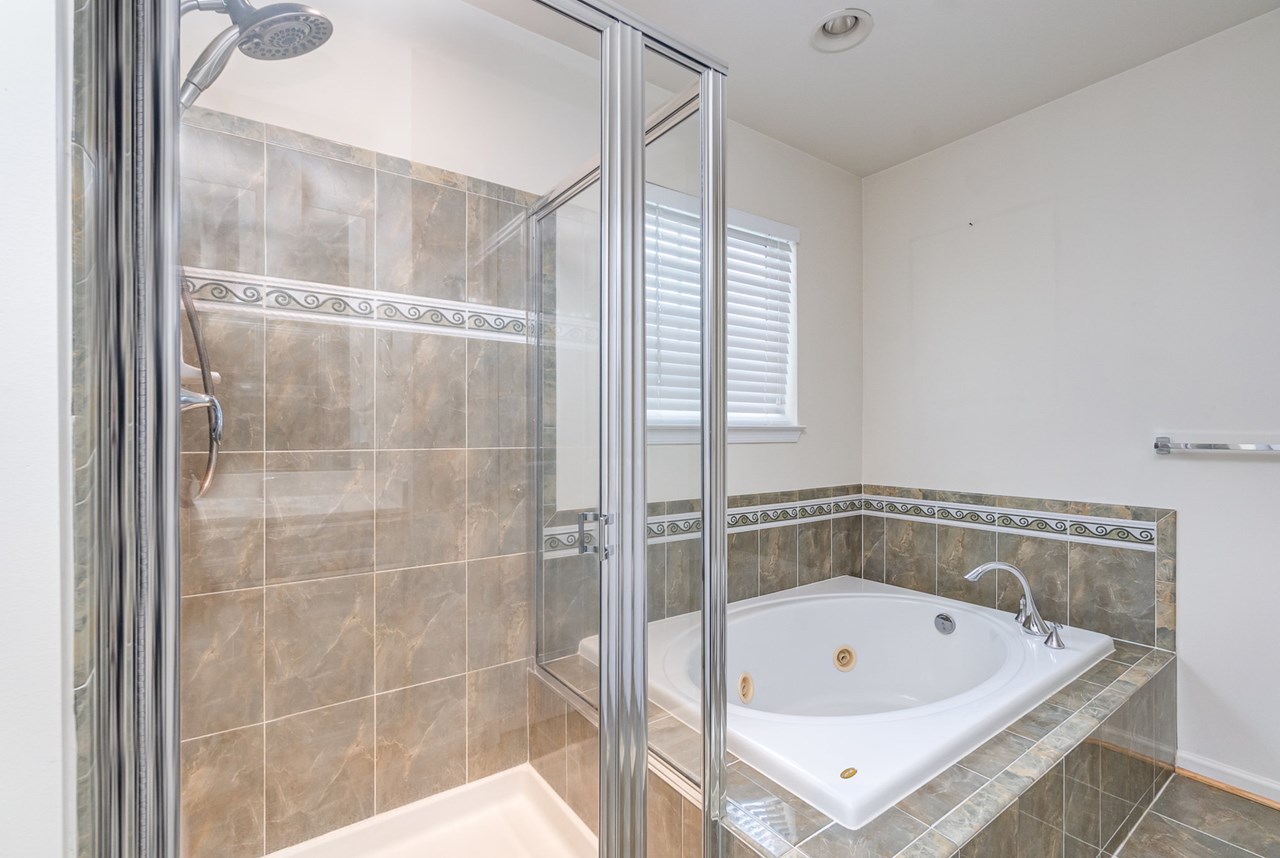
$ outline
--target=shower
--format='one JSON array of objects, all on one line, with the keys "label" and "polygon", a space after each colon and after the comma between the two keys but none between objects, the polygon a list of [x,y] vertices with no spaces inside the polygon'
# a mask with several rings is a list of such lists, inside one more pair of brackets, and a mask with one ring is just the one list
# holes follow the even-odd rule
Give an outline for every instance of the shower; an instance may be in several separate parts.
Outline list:
[{"label": "shower", "polygon": [[260,60],[288,59],[306,54],[320,47],[331,37],[333,30],[332,22],[317,10],[300,3],[276,3],[257,10],[245,0],[183,0],[180,9],[182,15],[192,11],[215,11],[228,15],[233,23],[212,41],[194,62],[181,88],[180,103],[185,111],[219,77],[237,48],[248,57]]}]

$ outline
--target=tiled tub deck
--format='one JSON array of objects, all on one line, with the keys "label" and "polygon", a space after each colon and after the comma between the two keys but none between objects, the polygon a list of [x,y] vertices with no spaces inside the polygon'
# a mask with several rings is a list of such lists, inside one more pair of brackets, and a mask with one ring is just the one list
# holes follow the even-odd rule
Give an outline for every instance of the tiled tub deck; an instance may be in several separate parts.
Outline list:
[{"label": "tiled tub deck", "polygon": [[[1115,652],[897,805],[857,831],[844,828],[742,761],[731,757],[728,782],[729,820],[736,839],[731,854],[755,854],[780,858],[933,858],[939,856],[1045,858],[1096,858],[1113,855],[1174,771],[1176,666],[1172,653],[1118,641]],[[699,770],[700,744],[697,732],[653,706],[649,726],[651,748],[673,767],[688,776]],[[687,828],[698,812],[685,800],[650,801],[650,834]],[[559,678],[593,700],[595,667],[575,655],[546,665]],[[674,852],[669,841],[660,841],[654,855],[694,856],[697,848],[688,838]],[[554,738],[533,761],[537,769],[554,757]],[[546,710],[531,713],[531,731],[547,724]],[[665,797],[673,790],[660,780],[652,788]]]}]

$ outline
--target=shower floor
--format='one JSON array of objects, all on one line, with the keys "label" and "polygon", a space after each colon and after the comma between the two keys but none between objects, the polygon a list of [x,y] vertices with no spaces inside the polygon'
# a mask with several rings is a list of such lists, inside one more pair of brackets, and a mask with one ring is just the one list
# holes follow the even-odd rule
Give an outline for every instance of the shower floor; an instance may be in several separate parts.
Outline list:
[{"label": "shower floor", "polygon": [[597,839],[550,787],[527,764],[377,816],[272,854],[267,858],[413,858],[459,856],[477,858],[596,858]]}]

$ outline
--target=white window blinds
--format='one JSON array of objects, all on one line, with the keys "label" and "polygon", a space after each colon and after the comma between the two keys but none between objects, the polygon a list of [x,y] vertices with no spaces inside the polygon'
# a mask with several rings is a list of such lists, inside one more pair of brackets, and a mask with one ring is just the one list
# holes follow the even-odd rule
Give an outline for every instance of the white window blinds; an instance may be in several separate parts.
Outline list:
[{"label": "white window blinds", "polygon": [[[794,331],[797,235],[793,228],[737,212],[730,212],[727,230],[727,375],[728,420],[731,426],[772,426],[795,424],[794,369]],[[700,408],[700,223],[696,199],[650,185],[646,208],[646,278],[648,413],[650,425],[697,424]]]}]

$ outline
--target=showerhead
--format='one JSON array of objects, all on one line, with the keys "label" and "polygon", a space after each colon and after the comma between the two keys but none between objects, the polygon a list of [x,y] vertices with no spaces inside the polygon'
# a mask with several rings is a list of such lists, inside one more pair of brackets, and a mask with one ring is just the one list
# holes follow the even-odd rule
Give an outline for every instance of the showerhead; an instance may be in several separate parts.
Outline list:
[{"label": "showerhead", "polygon": [[180,102],[183,109],[189,107],[222,73],[236,48],[249,57],[261,60],[282,60],[304,55],[322,46],[333,34],[332,22],[313,8],[299,3],[283,2],[256,9],[245,0],[183,0],[182,11],[220,11],[229,15],[233,24],[211,42],[193,64],[181,89]]},{"label": "showerhead", "polygon": [[252,58],[262,60],[280,60],[300,56],[321,47],[333,34],[333,26],[329,19],[311,7],[298,3],[278,3],[256,10],[245,3],[228,3],[228,12],[241,31],[242,37],[238,45],[241,52]]}]

